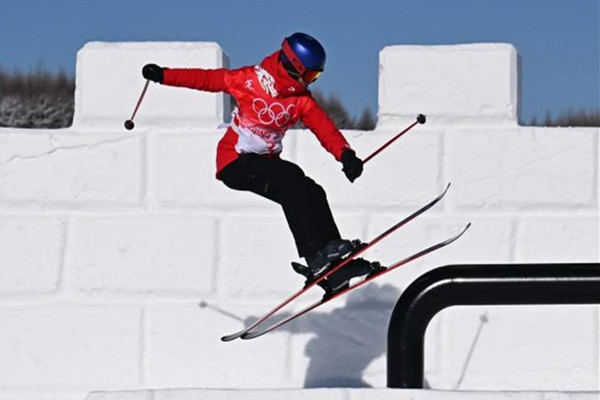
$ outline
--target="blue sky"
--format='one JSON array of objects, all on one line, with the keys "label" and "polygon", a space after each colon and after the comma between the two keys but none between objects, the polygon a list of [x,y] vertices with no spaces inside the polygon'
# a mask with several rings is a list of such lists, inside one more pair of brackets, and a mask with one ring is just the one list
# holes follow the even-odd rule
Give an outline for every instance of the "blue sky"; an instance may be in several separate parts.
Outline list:
[{"label": "blue sky", "polygon": [[492,42],[507,42],[515,45],[522,57],[522,120],[528,123],[533,115],[542,120],[548,110],[554,115],[569,110],[596,110],[600,108],[600,0],[387,0],[304,1],[157,0],[0,0],[0,68],[30,70],[40,61],[49,70],[65,69],[74,73],[76,51],[89,41],[217,41],[229,55],[232,67],[256,63],[280,45],[282,38],[296,31],[304,31],[320,39],[328,51],[327,71],[315,86],[327,94],[336,93],[352,113],[358,114],[366,107],[377,110],[378,53],[385,45],[404,44],[446,44]]}]

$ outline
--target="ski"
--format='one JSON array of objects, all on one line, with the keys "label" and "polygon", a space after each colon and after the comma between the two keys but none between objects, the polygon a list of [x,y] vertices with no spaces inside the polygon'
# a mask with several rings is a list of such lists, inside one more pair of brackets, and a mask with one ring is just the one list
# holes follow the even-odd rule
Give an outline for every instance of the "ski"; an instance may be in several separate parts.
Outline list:
[{"label": "ski", "polygon": [[346,257],[334,267],[316,279],[306,285],[301,289],[286,299],[249,326],[235,333],[221,337],[221,341],[228,342],[240,338],[253,330],[284,307],[316,285],[328,276],[334,273],[353,259],[357,257],[382,240],[397,230],[436,205],[445,196],[450,186],[449,182],[444,191],[434,199],[375,238]]},{"label": "ski", "polygon": [[406,258],[401,260],[374,274],[327,298],[316,302],[298,312],[293,314],[286,318],[261,330],[252,330],[242,334],[241,338],[245,340],[253,339],[264,335],[298,318],[312,310],[348,293],[349,292],[385,274],[417,259],[442,248],[452,243],[461,237],[470,227],[472,223],[468,223],[464,229],[454,236],[420,251]]}]

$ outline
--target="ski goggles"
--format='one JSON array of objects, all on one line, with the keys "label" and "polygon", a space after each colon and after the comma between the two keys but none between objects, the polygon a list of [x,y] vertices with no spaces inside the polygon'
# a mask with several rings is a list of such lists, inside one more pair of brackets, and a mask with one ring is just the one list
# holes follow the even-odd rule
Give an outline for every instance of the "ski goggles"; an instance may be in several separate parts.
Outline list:
[{"label": "ski goggles", "polygon": [[293,51],[285,39],[282,44],[282,50],[280,54],[280,58],[283,65],[287,72],[296,79],[300,79],[306,83],[313,83],[324,71],[307,69]]}]

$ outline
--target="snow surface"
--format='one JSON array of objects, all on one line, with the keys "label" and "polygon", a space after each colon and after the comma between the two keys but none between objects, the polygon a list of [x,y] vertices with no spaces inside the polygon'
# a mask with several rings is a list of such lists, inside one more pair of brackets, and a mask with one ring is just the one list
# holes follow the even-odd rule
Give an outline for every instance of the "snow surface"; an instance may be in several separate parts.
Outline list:
[{"label": "snow surface", "polygon": [[300,390],[264,390],[242,391],[195,389],[188,390],[164,390],[129,392],[111,393],[92,393],[86,400],[205,400],[245,400],[249,399],[272,400],[303,400],[308,399],[331,400],[425,400],[598,400],[598,392],[510,392],[459,391],[408,390],[392,389],[322,389]]},{"label": "snow surface", "polygon": [[[283,156],[300,164],[308,174],[325,187],[344,237],[370,239],[441,192],[449,180],[453,184],[444,202],[366,255],[386,264],[451,235],[471,220],[473,228],[458,242],[289,325],[278,332],[249,342],[220,343],[220,336],[240,329],[301,285],[288,263],[297,255],[280,208],[250,194],[230,191],[214,178],[215,147],[223,132],[214,128],[224,116],[224,96],[151,85],[132,131],[123,130],[144,83],[138,72],[147,61],[172,66],[226,66],[224,52],[214,43],[91,43],[78,54],[75,127],[61,130],[0,129],[0,400],[82,399],[91,391],[130,391],[153,388],[239,389],[218,396],[270,398],[397,398],[394,390],[252,392],[240,389],[361,388],[385,388],[385,355],[388,317],[401,291],[423,272],[450,263],[599,262],[598,130],[518,127],[518,57],[512,45],[395,46],[382,50],[380,62],[380,126],[374,132],[344,131],[351,145],[364,157],[414,120],[419,111],[428,115],[428,124],[416,128],[368,164],[362,177],[350,185],[337,164],[308,131],[289,131]],[[567,399],[576,395],[564,391],[599,391],[600,325],[598,307],[461,307],[443,311],[432,322],[426,336],[426,386],[450,392],[408,392],[409,398],[481,398],[467,391],[549,391],[562,393],[504,393],[502,398]],[[111,399],[188,398],[191,392],[114,394]],[[320,296],[315,293],[297,303],[296,308]],[[578,394],[587,400],[596,394]]]}]

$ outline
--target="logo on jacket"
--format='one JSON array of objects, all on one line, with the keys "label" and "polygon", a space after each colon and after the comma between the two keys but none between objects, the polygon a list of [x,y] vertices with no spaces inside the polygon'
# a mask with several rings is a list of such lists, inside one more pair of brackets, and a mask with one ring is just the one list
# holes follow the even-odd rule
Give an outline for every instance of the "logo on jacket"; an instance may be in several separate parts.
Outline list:
[{"label": "logo on jacket", "polygon": [[263,99],[257,98],[253,100],[252,105],[253,109],[261,123],[265,125],[270,125],[274,123],[280,128],[288,124],[296,107],[293,103],[286,107],[277,101],[269,104]]},{"label": "logo on jacket", "polygon": [[247,79],[245,82],[245,88],[250,91],[254,92],[253,82],[252,79]]},{"label": "logo on jacket", "polygon": [[257,75],[259,82],[261,86],[269,95],[273,97],[277,97],[278,93],[275,87],[275,81],[272,75],[267,71],[263,68],[258,65],[255,66],[255,71]]}]

